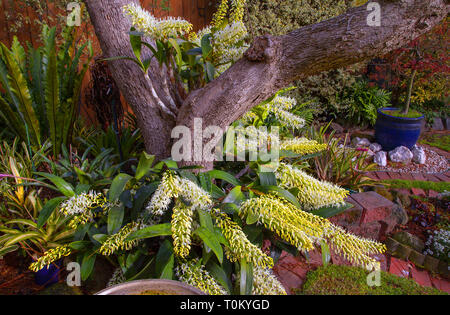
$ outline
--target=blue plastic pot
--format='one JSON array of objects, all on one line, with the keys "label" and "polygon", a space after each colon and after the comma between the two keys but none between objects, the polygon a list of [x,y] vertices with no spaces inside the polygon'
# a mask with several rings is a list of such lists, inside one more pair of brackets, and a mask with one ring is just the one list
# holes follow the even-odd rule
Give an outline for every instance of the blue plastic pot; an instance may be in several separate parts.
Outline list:
[{"label": "blue plastic pot", "polygon": [[35,283],[41,286],[46,286],[46,287],[59,281],[59,272],[61,268],[62,264],[62,260],[60,260],[53,263],[47,267],[45,267],[35,273]]},{"label": "blue plastic pot", "polygon": [[388,110],[398,110],[398,108],[390,107],[378,109],[377,120],[375,126],[375,134],[376,142],[382,146],[384,151],[390,151],[400,146],[404,146],[410,149],[416,144],[420,136],[422,128],[424,116],[417,118],[407,118],[391,116],[382,112]]}]

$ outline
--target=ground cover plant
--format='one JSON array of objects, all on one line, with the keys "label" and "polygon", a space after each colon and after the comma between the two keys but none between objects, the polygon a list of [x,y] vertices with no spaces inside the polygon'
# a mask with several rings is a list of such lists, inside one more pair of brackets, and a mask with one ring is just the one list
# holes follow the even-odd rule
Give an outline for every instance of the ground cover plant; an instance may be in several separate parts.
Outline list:
[{"label": "ground cover plant", "polygon": [[381,271],[381,286],[367,286],[367,280],[368,272],[362,268],[343,266],[330,265],[326,267],[321,267],[316,270],[309,273],[307,280],[303,288],[302,294],[313,295],[405,295],[447,295],[448,293],[433,288],[420,286],[413,280],[400,277]]}]

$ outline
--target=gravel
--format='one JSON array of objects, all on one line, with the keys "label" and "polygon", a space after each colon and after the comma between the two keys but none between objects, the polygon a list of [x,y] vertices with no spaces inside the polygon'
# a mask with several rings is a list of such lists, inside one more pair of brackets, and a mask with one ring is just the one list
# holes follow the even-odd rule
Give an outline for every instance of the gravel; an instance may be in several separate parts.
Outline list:
[{"label": "gravel", "polygon": [[384,167],[377,168],[381,171],[390,171],[406,173],[441,173],[445,172],[449,169],[450,165],[447,159],[434,151],[428,148],[423,148],[426,154],[426,160],[425,164],[419,164],[412,162],[406,165],[398,164],[388,161],[388,166]]}]

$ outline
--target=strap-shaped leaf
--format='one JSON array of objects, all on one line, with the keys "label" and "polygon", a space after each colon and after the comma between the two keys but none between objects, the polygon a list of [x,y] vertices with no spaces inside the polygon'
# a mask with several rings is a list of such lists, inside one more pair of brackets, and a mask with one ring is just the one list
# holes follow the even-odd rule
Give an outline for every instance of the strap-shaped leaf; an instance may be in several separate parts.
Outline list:
[{"label": "strap-shaped leaf", "polygon": [[204,227],[199,227],[194,233],[198,235],[208,247],[212,249],[212,250],[215,254],[219,262],[222,263],[223,259],[223,250],[218,239],[217,238],[215,233]]},{"label": "strap-shaped leaf", "polygon": [[239,180],[237,179],[232,175],[226,172],[219,170],[212,170],[208,172],[211,178],[220,179],[225,181],[235,186],[240,186],[241,184]]},{"label": "strap-shaped leaf", "polygon": [[125,187],[128,182],[132,177],[130,175],[123,173],[116,175],[111,185],[111,187],[108,193],[108,198],[110,201],[114,201],[118,200]]},{"label": "strap-shaped leaf", "polygon": [[12,95],[12,100],[25,123],[28,125],[32,137],[40,146],[40,130],[38,121],[32,105],[32,100],[27,81],[13,55],[3,43],[1,43],[1,50],[7,64],[5,64],[9,74],[7,78]]},{"label": "strap-shaped leaf", "polygon": [[43,226],[54,211],[64,199],[67,199],[64,197],[57,197],[48,201],[41,210],[38,217],[37,224],[37,228],[39,229]]},{"label": "strap-shaped leaf", "polygon": [[62,114],[60,111],[60,95],[59,78],[57,66],[57,57],[55,47],[55,39],[51,35],[47,40],[47,47],[46,54],[48,58],[45,77],[46,82],[45,89],[45,98],[47,118],[49,125],[50,140],[52,141],[54,154],[57,155],[60,149],[62,142],[62,133],[64,129],[62,118]]},{"label": "strap-shaped leaf", "polygon": [[171,235],[172,233],[171,228],[171,224],[170,223],[166,223],[164,224],[160,224],[151,226],[134,232],[129,235],[125,241],[129,241],[143,239],[155,237],[160,236],[164,236]]},{"label": "strap-shaped leaf", "polygon": [[110,210],[108,214],[107,225],[107,230],[109,235],[116,233],[121,227],[123,221],[124,215],[124,205],[122,204],[119,206],[115,206]]},{"label": "strap-shaped leaf", "polygon": [[73,186],[65,181],[64,179],[55,175],[48,173],[36,172],[36,174],[44,177],[50,180],[58,189],[63,194],[68,197],[73,197],[75,194]]}]

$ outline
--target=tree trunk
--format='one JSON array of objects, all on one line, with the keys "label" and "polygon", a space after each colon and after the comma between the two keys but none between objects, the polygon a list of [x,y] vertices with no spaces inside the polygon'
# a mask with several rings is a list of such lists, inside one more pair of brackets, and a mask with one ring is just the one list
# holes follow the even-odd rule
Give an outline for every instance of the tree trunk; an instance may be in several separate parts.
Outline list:
[{"label": "tree trunk", "polygon": [[[193,131],[194,118],[203,118],[203,128],[210,126],[218,126],[224,129],[250,109],[296,79],[303,78],[328,70],[343,67],[367,59],[382,55],[405,44],[429,30],[443,19],[448,14],[448,6],[445,0],[392,0],[379,2],[381,9],[381,27],[369,26],[367,22],[368,13],[366,5],[351,9],[345,14],[329,20],[302,28],[282,36],[265,36],[257,38],[245,56],[218,78],[204,87],[191,93],[177,111],[175,120],[158,107],[158,103],[148,90],[148,82],[133,64],[122,61],[112,62],[112,71],[117,83],[138,116],[148,152],[162,156],[170,151],[170,130],[175,124],[189,127]],[[126,33],[129,28],[128,22],[121,14],[121,8],[129,0],[85,0],[103,50],[109,56],[130,55],[131,51]],[[200,164],[210,168],[213,164],[202,161],[194,161],[190,164]],[[158,72],[155,65],[150,71],[151,75]],[[155,75],[154,83],[162,78]]]},{"label": "tree trunk", "polygon": [[417,73],[417,69],[414,69],[411,75],[408,87],[407,96],[407,98],[404,110],[401,112],[406,115],[408,114],[411,101],[412,92],[414,83],[415,77]]}]

